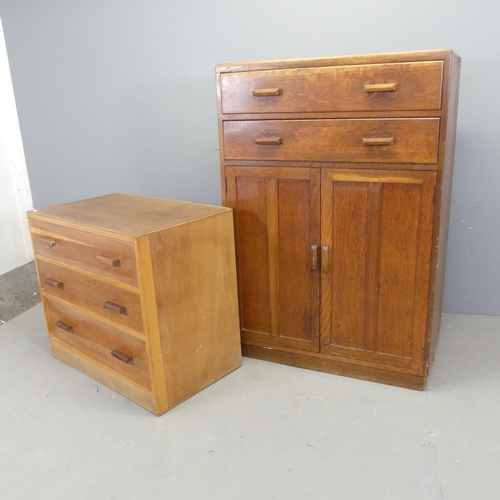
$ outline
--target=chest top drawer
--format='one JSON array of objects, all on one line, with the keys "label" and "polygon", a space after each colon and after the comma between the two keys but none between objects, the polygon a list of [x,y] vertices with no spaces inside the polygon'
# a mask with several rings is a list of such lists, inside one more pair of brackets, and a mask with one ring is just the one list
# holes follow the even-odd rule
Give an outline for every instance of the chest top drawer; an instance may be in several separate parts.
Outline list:
[{"label": "chest top drawer", "polygon": [[31,218],[30,223],[33,245],[36,256],[41,256],[71,265],[132,286],[137,286],[137,277],[134,244],[59,225]]},{"label": "chest top drawer", "polygon": [[221,74],[222,114],[293,113],[306,113],[348,111],[396,111],[437,110],[441,108],[441,102],[443,71],[443,61],[416,62],[343,66],[239,72]]},{"label": "chest top drawer", "polygon": [[423,118],[419,119],[351,119],[227,121],[223,123],[224,144],[225,160],[266,160],[289,161],[347,162],[430,164],[437,164],[438,153],[439,118]]}]

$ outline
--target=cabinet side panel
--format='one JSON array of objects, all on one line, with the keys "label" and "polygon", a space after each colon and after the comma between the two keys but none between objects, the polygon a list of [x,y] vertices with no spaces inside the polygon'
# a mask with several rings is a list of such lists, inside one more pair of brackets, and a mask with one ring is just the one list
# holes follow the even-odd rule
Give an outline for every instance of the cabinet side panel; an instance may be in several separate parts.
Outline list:
[{"label": "cabinet side panel", "polygon": [[446,135],[444,169],[438,179],[435,221],[439,228],[438,238],[436,243],[438,246],[436,259],[433,263],[435,267],[435,282],[431,284],[430,299],[433,306],[430,317],[432,322],[429,328],[430,334],[430,361],[434,359],[441,322],[442,306],[443,301],[449,224],[454,160],[456,135],[461,60],[456,54],[452,54],[450,65],[449,87],[447,91],[448,95],[444,100],[444,104],[447,108],[448,113],[446,125]]},{"label": "cabinet side panel", "polygon": [[166,379],[169,408],[178,404],[241,365],[241,357],[232,212],[228,212],[180,225],[151,236],[150,242],[151,246],[164,369]]}]

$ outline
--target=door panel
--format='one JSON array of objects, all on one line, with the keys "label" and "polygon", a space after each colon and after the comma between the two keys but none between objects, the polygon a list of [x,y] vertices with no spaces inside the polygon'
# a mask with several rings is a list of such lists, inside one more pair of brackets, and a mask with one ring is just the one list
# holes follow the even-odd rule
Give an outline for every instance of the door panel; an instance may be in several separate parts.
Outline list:
[{"label": "door panel", "polygon": [[236,235],[238,254],[238,268],[239,280],[246,285],[240,288],[240,309],[241,323],[249,330],[260,332],[269,332],[271,328],[269,309],[270,296],[269,289],[267,211],[267,199],[268,183],[266,178],[244,177],[236,178],[237,205],[235,215],[238,230]]},{"label": "door panel", "polygon": [[425,172],[338,170],[323,170],[322,175],[322,245],[328,247],[331,263],[327,272],[322,274],[321,287],[321,352],[418,370],[422,368],[421,351],[425,341],[426,313],[432,231],[433,193],[435,173]]},{"label": "door panel", "polygon": [[226,171],[228,184],[227,205],[235,210],[235,222],[242,336],[243,341],[255,341],[272,346],[282,346],[309,351],[319,352],[319,273],[311,270],[311,246],[319,244],[319,185],[320,175],[318,169],[302,169],[246,167],[228,167]]},{"label": "door panel", "polygon": [[377,321],[375,344],[375,351],[402,357],[411,357],[412,325],[415,290],[416,260],[418,248],[417,234],[419,214],[421,185],[390,184],[382,184],[380,218],[381,230],[380,234]]},{"label": "door panel", "polygon": [[[332,273],[334,277],[332,283],[332,306],[334,310],[334,328],[332,342],[336,345],[360,349],[364,349],[363,323],[363,316],[365,297],[365,282],[367,249],[366,244],[366,236],[368,217],[368,185],[364,183],[334,183],[333,225],[333,248],[335,249]],[[350,283],[348,289],[342,284]]]}]

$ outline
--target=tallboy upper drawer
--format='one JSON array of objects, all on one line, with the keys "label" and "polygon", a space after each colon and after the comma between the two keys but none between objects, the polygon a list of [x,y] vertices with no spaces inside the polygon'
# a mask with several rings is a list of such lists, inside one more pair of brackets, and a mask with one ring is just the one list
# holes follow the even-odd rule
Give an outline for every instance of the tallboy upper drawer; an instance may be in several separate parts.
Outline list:
[{"label": "tallboy upper drawer", "polygon": [[137,286],[137,277],[134,247],[132,243],[116,240],[91,233],[31,218],[30,223],[34,250],[36,255],[45,257],[74,266],[129,285]]},{"label": "tallboy upper drawer", "polygon": [[443,70],[443,61],[417,62],[340,66],[227,73],[221,74],[222,114],[291,113],[350,111],[373,111],[436,110],[441,108],[441,101]]}]

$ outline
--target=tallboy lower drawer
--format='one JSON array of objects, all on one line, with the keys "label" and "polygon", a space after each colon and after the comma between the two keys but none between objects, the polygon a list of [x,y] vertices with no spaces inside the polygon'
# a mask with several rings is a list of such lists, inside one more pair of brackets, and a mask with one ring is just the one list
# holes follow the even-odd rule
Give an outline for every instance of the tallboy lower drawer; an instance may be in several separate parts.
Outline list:
[{"label": "tallboy lower drawer", "polygon": [[80,312],[56,302],[46,299],[46,305],[48,313],[48,323],[51,336],[106,366],[149,390],[151,387],[145,342],[126,333],[90,317]]},{"label": "tallboy lower drawer", "polygon": [[418,118],[416,119],[359,119],[228,121],[223,123],[224,143],[225,160],[258,160],[356,162],[430,164],[436,164],[438,153],[439,118]]},{"label": "tallboy lower drawer", "polygon": [[137,276],[135,254],[133,243],[117,240],[99,235],[31,218],[30,224],[35,255],[48,258],[71,265],[132,286],[137,286]]},{"label": "tallboy lower drawer", "polygon": [[42,293],[50,295],[100,316],[137,332],[143,332],[143,324],[140,297],[137,293],[114,286],[91,277],[45,261],[37,260],[37,264]]}]

